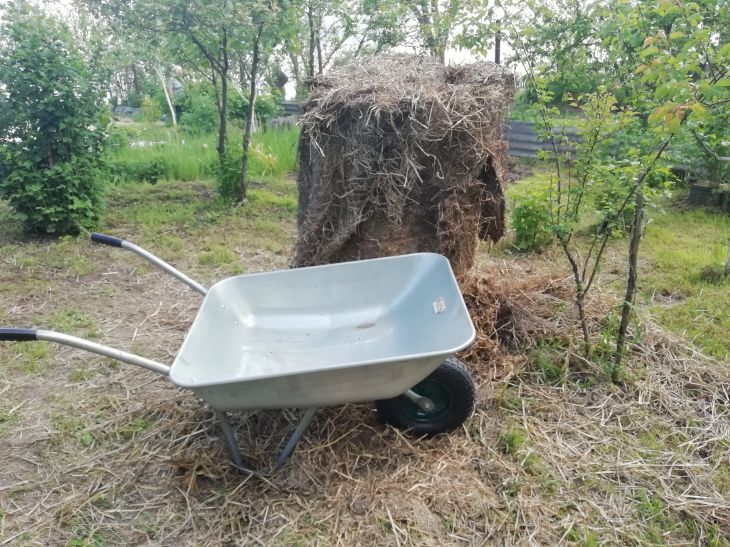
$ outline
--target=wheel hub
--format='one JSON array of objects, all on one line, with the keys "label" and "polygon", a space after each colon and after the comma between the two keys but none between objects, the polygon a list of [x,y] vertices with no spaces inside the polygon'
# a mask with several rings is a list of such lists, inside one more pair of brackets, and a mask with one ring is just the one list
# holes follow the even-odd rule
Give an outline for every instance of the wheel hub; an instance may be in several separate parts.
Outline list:
[{"label": "wheel hub", "polygon": [[[432,379],[426,379],[412,389],[417,395],[428,398],[433,405],[419,405],[411,401],[405,396],[401,398],[404,413],[411,419],[423,423],[431,422],[439,419],[447,414],[453,402],[453,398],[450,392],[442,383]],[[426,410],[423,406],[431,406],[431,410]]]}]

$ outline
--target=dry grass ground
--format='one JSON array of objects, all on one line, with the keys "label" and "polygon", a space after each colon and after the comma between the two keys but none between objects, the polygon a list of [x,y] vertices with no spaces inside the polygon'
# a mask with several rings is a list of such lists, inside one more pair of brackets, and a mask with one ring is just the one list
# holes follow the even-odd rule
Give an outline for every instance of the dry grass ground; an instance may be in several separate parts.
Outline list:
[{"label": "dry grass ground", "polygon": [[[478,380],[479,398],[474,417],[452,435],[417,440],[378,424],[368,404],[321,410],[291,461],[276,474],[242,476],[231,468],[211,411],[192,396],[152,373],[48,343],[0,345],[0,545],[211,545],[234,544],[299,545],[630,545],[727,545],[730,533],[730,367],[708,359],[648,323],[620,387],[607,381],[600,364],[583,361],[563,345],[572,314],[565,277],[550,256],[501,258],[483,254],[479,268],[494,295],[522,313],[527,339],[495,337],[493,332],[482,333],[479,347],[465,357]],[[20,240],[6,210],[0,212],[0,323],[18,326],[41,325],[73,333],[169,362],[182,341],[199,303],[196,294],[125,252],[89,244],[85,238],[56,241]],[[145,245],[206,283],[235,273],[286,267],[294,234],[293,182],[282,182],[253,190],[250,203],[232,211],[214,203],[209,184],[171,183],[122,187],[113,192],[105,230]],[[282,437],[292,430],[299,411],[241,413],[235,422],[245,456],[259,469],[267,469]],[[600,292],[591,305],[597,333],[608,306]],[[485,317],[500,307],[485,303]]]}]

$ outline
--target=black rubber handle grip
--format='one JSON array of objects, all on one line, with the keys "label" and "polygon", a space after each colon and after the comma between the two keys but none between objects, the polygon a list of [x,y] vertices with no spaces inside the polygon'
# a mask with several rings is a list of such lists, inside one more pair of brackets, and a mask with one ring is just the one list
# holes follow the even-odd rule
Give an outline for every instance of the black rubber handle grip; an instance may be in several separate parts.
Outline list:
[{"label": "black rubber handle grip", "polygon": [[122,247],[123,240],[122,239],[107,235],[94,232],[91,236],[92,241],[116,247]]},{"label": "black rubber handle grip", "polygon": [[36,329],[5,328],[0,328],[0,341],[37,341]]}]

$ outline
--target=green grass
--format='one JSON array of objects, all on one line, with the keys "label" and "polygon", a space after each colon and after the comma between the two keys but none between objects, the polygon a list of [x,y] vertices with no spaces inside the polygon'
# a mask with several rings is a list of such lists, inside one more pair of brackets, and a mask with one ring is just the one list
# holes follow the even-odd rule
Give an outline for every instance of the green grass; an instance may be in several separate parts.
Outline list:
[{"label": "green grass", "polygon": [[665,327],[692,340],[709,354],[724,359],[730,358],[730,279],[706,280],[702,272],[711,266],[720,267],[724,264],[730,240],[730,216],[698,209],[683,210],[673,209],[665,213],[655,214],[652,223],[647,227],[642,256],[647,260],[641,291],[651,305],[651,311]]},{"label": "green grass", "polygon": [[44,322],[54,329],[59,331],[92,339],[97,338],[99,334],[98,326],[94,320],[86,315],[74,309],[67,309],[65,310],[60,310],[49,315]]},{"label": "green grass", "polygon": [[255,179],[279,179],[294,171],[297,164],[297,150],[299,135],[299,129],[290,127],[272,131],[255,134],[253,138],[252,150],[249,162],[249,175]]},{"label": "green grass", "polygon": [[[730,243],[730,215],[696,208],[688,208],[684,203],[684,194],[680,193],[678,197],[663,203],[663,209],[649,211],[650,222],[646,228],[640,252],[641,262],[639,275],[640,303],[646,305],[659,324],[671,332],[684,336],[709,355],[726,360],[730,359],[730,277],[721,275]],[[550,184],[549,175],[540,171],[508,188],[509,210],[513,210],[515,204]],[[608,249],[616,260],[626,261],[627,239],[610,241]],[[615,272],[621,271],[623,265],[618,262],[611,265]],[[590,224],[589,218],[580,229],[581,236]],[[564,260],[561,254],[556,254],[556,260]]]},{"label": "green grass", "polygon": [[215,137],[211,135],[196,137],[189,136],[179,131],[153,124],[137,124],[122,126],[116,130],[126,135],[127,142],[120,142],[116,147],[113,139],[109,157],[112,182],[125,182],[130,178],[145,178],[153,183],[156,179],[190,181],[211,177],[218,157],[215,150]]},{"label": "green grass", "polygon": [[9,344],[9,350],[10,358],[7,363],[12,368],[21,371],[26,374],[43,373],[51,363],[51,353],[48,343],[36,343],[18,342]]},{"label": "green grass", "polygon": [[[115,126],[114,133],[118,136],[112,137],[109,156],[111,182],[123,183],[132,180],[144,180],[151,182],[163,180],[194,181],[213,177],[218,163],[216,148],[217,135],[190,136],[182,131],[156,124],[135,123]],[[296,168],[296,153],[299,133],[297,128],[286,128],[279,130],[253,134],[249,160],[249,174],[252,179],[264,180],[279,179]],[[237,129],[232,126],[228,146],[229,152],[240,156],[242,138]]]}]

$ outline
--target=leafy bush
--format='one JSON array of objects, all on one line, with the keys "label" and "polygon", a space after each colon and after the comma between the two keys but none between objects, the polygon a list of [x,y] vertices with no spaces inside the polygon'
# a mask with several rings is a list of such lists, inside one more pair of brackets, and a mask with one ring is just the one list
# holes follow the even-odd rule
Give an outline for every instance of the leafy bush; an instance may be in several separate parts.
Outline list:
[{"label": "leafy bush", "polygon": [[141,120],[152,122],[160,120],[163,114],[163,110],[161,105],[157,99],[150,97],[143,97],[141,105],[142,111]]},{"label": "leafy bush", "polygon": [[512,216],[512,226],[515,231],[515,238],[514,245],[519,249],[525,251],[541,251],[552,241],[552,235],[550,229],[551,221],[549,211],[549,199],[545,190],[535,190],[519,198],[514,206]]},{"label": "leafy bush", "polygon": [[114,128],[109,131],[107,138],[107,150],[112,151],[120,150],[129,146],[129,140],[130,134],[126,131],[121,130]]},{"label": "leafy bush", "polygon": [[[265,124],[270,119],[282,113],[281,100],[278,95],[258,95],[255,104],[255,112],[258,123]],[[236,93],[231,93],[229,97],[228,105],[230,118],[234,120],[245,121],[248,109],[248,101]]]},{"label": "leafy bush", "polygon": [[68,29],[27,4],[10,4],[5,13],[5,21],[0,32],[0,87],[3,91],[0,103],[0,193],[20,215],[27,231],[35,233],[77,233],[80,229],[93,227],[98,220],[101,208],[100,158],[105,136],[99,89],[75,48]]},{"label": "leafy bush", "polygon": [[213,98],[208,95],[187,92],[182,108],[183,112],[180,121],[181,126],[189,133],[193,135],[204,135],[212,132],[217,129],[219,120],[218,110]]}]

